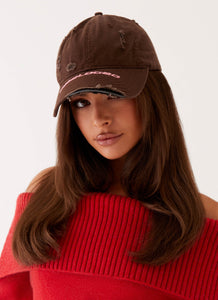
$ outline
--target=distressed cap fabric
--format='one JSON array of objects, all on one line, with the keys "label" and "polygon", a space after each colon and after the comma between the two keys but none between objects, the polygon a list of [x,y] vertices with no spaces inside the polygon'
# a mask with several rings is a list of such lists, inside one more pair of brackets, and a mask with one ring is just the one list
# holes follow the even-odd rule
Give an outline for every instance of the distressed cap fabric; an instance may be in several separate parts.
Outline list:
[{"label": "distressed cap fabric", "polygon": [[91,17],[86,19],[73,28],[63,40],[59,49],[57,60],[57,79],[60,87],[53,115],[56,116],[60,105],[65,101],[70,94],[82,89],[99,89],[99,93],[103,90],[111,90],[127,98],[133,98],[139,95],[145,86],[149,70],[162,70],[153,45],[145,30],[134,21],[124,17],[112,15],[104,15],[100,12]]}]

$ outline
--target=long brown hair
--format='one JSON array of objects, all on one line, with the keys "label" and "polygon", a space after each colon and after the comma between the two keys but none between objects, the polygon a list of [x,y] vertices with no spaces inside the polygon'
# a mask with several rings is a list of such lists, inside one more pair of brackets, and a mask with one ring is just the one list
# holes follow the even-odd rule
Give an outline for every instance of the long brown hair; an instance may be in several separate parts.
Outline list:
[{"label": "long brown hair", "polygon": [[[128,196],[138,200],[152,211],[152,216],[150,220],[151,229],[144,239],[144,242],[139,252],[129,254],[134,261],[153,265],[161,265],[175,259],[191,246],[202,231],[205,220],[205,212],[194,177],[187,151],[179,117],[173,95],[168,83],[161,71],[150,71],[144,90],[137,98],[137,105],[143,124],[144,132],[142,137],[138,143],[127,155],[121,175],[121,183]],[[100,155],[95,149],[90,146],[81,133],[73,118],[69,102],[64,102],[61,107],[57,127],[57,159],[56,166],[49,170],[40,180],[36,190],[32,195],[30,201],[19,220],[16,227],[13,238],[13,252],[17,260],[26,265],[30,265],[42,263],[54,258],[54,250],[57,256],[60,250],[58,240],[63,236],[69,216],[75,211],[81,196],[90,192],[105,192],[110,188],[112,173],[108,160]]]}]

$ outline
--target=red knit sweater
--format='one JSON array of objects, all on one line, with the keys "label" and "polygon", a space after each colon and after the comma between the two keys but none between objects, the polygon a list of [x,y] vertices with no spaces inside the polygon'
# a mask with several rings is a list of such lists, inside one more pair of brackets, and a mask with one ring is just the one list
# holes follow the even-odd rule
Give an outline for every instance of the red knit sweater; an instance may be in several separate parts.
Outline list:
[{"label": "red knit sweater", "polygon": [[13,229],[31,194],[25,193],[19,195],[14,219],[3,250],[0,262],[0,299],[8,300],[19,299],[49,300],[94,299],[110,300],[117,299],[121,300],[164,299],[218,299],[217,280],[217,275],[218,221],[207,218],[203,234],[187,252],[174,261],[157,267],[133,263],[127,253],[128,250],[135,251],[139,249],[139,241],[148,229],[148,217],[151,212],[138,201],[127,197],[100,193],[90,194],[81,199],[69,223],[63,244],[61,257],[54,261],[39,266],[25,267],[18,264],[13,257],[11,249],[11,242]]}]

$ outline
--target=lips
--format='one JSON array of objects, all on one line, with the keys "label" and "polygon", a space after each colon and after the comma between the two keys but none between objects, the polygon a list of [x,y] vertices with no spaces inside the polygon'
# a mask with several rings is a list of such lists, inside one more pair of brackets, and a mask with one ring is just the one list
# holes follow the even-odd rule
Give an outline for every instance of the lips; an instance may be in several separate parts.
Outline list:
[{"label": "lips", "polygon": [[119,134],[111,133],[102,133],[98,135],[95,140],[99,143],[98,144],[102,145],[103,146],[111,145],[115,143],[122,137],[123,133]]}]

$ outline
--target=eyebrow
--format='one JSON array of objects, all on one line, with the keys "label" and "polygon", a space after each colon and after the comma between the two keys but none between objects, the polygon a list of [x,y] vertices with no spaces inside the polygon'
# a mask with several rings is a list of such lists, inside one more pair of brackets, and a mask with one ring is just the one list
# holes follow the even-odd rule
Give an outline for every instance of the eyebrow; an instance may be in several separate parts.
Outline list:
[{"label": "eyebrow", "polygon": [[85,96],[89,93],[81,92],[83,93],[74,94],[76,95],[72,95],[69,97],[74,97],[81,96]]},{"label": "eyebrow", "polygon": [[82,93],[80,93],[73,95],[67,97],[71,99],[71,100],[76,99],[82,97],[84,97],[88,94],[84,92]]}]

